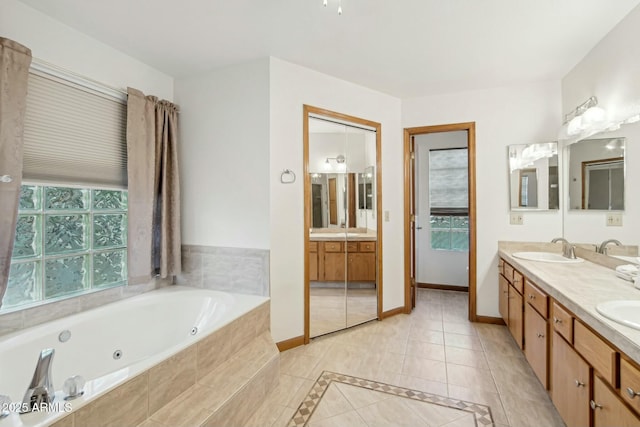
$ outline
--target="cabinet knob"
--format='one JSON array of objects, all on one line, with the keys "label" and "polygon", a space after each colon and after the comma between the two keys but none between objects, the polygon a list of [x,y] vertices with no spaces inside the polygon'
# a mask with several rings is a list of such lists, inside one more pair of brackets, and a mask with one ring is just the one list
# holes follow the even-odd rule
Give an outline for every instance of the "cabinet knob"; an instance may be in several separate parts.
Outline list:
[{"label": "cabinet knob", "polygon": [[542,333],[537,333],[537,337],[539,338],[543,338],[546,336]]},{"label": "cabinet knob", "polygon": [[626,390],[627,393],[631,399],[635,398],[636,396],[640,396],[640,393],[633,390],[632,388],[628,387]]},{"label": "cabinet knob", "polygon": [[597,404],[593,399],[592,401],[591,399],[590,404],[591,409],[595,410],[596,409],[602,409],[603,407],[604,406]]},{"label": "cabinet knob", "polygon": [[528,295],[530,296],[528,296],[530,300],[531,300],[535,299],[535,295],[531,294]]},{"label": "cabinet knob", "polygon": [[575,382],[576,387],[584,387],[585,385],[586,384],[576,379]]},{"label": "cabinet knob", "polygon": [[562,319],[560,319],[554,316],[553,321],[554,319],[554,323],[559,324],[557,323],[562,323]]}]

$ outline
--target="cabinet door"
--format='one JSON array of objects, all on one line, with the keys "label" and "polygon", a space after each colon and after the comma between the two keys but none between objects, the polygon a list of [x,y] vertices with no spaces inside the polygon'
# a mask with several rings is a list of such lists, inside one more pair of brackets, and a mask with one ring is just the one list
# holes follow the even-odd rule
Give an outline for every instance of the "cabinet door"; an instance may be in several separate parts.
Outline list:
[{"label": "cabinet door", "polygon": [[521,350],[523,347],[523,298],[521,294],[519,294],[513,286],[509,286],[508,293],[509,298],[508,307],[508,326],[511,333]]},{"label": "cabinet door", "polygon": [[526,303],[524,313],[525,341],[525,354],[528,361],[540,381],[547,390],[548,386],[548,326],[546,320],[528,303]]},{"label": "cabinet door", "polygon": [[551,360],[551,393],[553,402],[568,427],[580,427],[589,426],[589,399],[590,377],[590,367],[564,340],[558,333],[554,332],[553,336]]},{"label": "cabinet door", "polygon": [[324,257],[324,281],[345,281],[345,267],[346,261],[344,252],[325,252]]},{"label": "cabinet door", "polygon": [[316,252],[310,252],[309,255],[309,280],[312,281],[317,281],[319,280],[318,275],[318,253]]},{"label": "cabinet door", "polygon": [[507,325],[508,325],[508,312],[509,292],[508,294],[509,288],[509,284],[506,278],[499,274],[499,310],[500,314]]},{"label": "cabinet door", "polygon": [[376,258],[375,253],[349,253],[348,256],[349,263],[348,264],[347,276],[349,281],[357,281],[374,282],[376,279],[375,275],[376,267]]},{"label": "cabinet door", "polygon": [[621,401],[605,384],[603,380],[596,376],[594,378],[594,397],[591,404],[594,414],[594,427],[636,427],[640,425],[640,419],[628,408]]}]

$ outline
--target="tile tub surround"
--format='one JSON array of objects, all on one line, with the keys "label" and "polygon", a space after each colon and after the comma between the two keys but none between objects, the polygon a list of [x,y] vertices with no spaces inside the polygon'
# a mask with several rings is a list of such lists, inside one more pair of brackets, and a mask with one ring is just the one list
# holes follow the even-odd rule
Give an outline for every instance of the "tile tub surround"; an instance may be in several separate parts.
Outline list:
[{"label": "tile tub surround", "polygon": [[269,281],[269,251],[260,249],[231,248],[207,246],[182,245],[182,272],[176,279],[177,284],[229,292],[265,296],[270,296]]},{"label": "tile tub surround", "polygon": [[611,300],[640,300],[640,290],[634,288],[633,284],[617,277],[612,269],[594,263],[587,260],[583,263],[569,264],[548,263],[524,260],[512,257],[511,253],[529,250],[528,244],[521,245],[517,242],[499,242],[499,256],[503,258],[527,277],[541,289],[571,311],[585,323],[636,362],[640,364],[640,331],[614,322],[602,316],[595,310],[595,306],[601,302]]},{"label": "tile tub surround", "polygon": [[[300,405],[290,421],[287,427],[301,427],[314,423],[317,418],[333,415],[330,408],[325,407],[342,405],[341,414],[344,417],[353,412],[352,417],[358,419],[379,411],[386,412],[384,407],[375,404],[383,401],[392,402],[389,409],[397,409],[399,414],[389,414],[393,420],[404,417],[411,418],[410,423],[416,426],[444,426],[455,421],[455,426],[469,427],[494,425],[489,406],[433,394],[425,392],[342,374],[325,371],[320,376]],[[325,402],[324,397],[330,393],[334,395],[325,400],[334,402]],[[395,398],[407,399],[412,403],[405,403]],[[340,390],[329,389],[335,384]],[[316,410],[319,415],[314,416]]]},{"label": "tile tub surround", "polygon": [[80,426],[90,425],[94,427],[107,426],[209,426],[226,425],[233,419],[233,425],[242,425],[253,414],[252,409],[259,406],[267,394],[278,385],[280,361],[278,351],[268,331],[269,306],[266,302],[170,358],[122,384],[104,395],[53,424],[56,427],[71,425]]},{"label": "tile tub surround", "polygon": [[0,313],[0,336],[4,335],[74,314],[86,311],[110,303],[119,301],[171,285],[171,281],[167,279],[154,279],[147,283],[115,287],[90,293],[44,303],[34,307],[17,310],[6,313]]}]

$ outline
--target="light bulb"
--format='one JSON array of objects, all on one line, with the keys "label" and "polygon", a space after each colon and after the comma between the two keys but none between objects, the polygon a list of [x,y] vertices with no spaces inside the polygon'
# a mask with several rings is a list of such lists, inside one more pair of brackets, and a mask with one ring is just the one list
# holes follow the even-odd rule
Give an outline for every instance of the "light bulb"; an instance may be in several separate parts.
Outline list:
[{"label": "light bulb", "polygon": [[324,0],[323,2],[323,6],[326,7],[327,7],[328,1],[329,0]]},{"label": "light bulb", "polygon": [[582,116],[582,127],[585,128],[589,126],[594,124],[598,124],[604,121],[605,117],[605,111],[600,107],[594,106],[586,110]]},{"label": "light bulb", "polygon": [[342,8],[340,5],[338,8],[338,15],[342,15]]},{"label": "light bulb", "polygon": [[580,116],[576,116],[568,123],[567,132],[567,134],[571,136],[580,133],[582,129],[582,117]]},{"label": "light bulb", "polygon": [[640,114],[635,114],[637,115],[634,115],[625,120],[624,124],[625,123],[628,124],[635,123],[639,121],[640,121]]}]

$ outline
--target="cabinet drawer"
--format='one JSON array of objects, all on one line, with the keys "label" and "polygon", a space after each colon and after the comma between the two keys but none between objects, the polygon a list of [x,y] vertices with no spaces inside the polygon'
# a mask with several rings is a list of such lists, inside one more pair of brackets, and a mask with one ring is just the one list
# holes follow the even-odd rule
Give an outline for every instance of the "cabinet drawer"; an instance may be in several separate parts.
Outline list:
[{"label": "cabinet drawer", "polygon": [[591,364],[595,370],[599,372],[612,386],[616,387],[616,363],[617,355],[616,351],[605,342],[588,329],[579,321],[574,321],[574,346],[577,352],[581,354],[587,362]]},{"label": "cabinet drawer", "polygon": [[347,252],[353,253],[358,251],[358,243],[356,242],[347,242],[346,245],[347,248]]},{"label": "cabinet drawer", "polygon": [[362,252],[375,252],[376,250],[376,243],[375,241],[372,241],[368,242],[359,242],[359,251]]},{"label": "cabinet drawer", "polygon": [[515,289],[521,294],[523,294],[524,290],[524,279],[522,274],[515,270],[513,270],[513,277],[512,284]]},{"label": "cabinet drawer", "polygon": [[548,316],[548,299],[547,295],[533,284],[527,279],[525,279],[525,287],[524,296],[526,301],[539,313],[546,319]]},{"label": "cabinet drawer", "polygon": [[316,241],[310,241],[309,244],[309,252],[317,252],[318,248],[318,242]]},{"label": "cabinet drawer", "polygon": [[636,395],[636,393],[640,393],[640,370],[630,363],[623,359],[621,359],[620,366],[620,391],[624,399],[640,414],[640,396]]},{"label": "cabinet drawer", "polygon": [[509,264],[505,262],[504,261],[503,268],[503,274],[507,280],[511,283],[513,282],[513,275],[514,271],[513,267]]},{"label": "cabinet drawer", "polygon": [[341,242],[324,242],[324,248],[325,252],[341,252],[342,250]]},{"label": "cabinet drawer", "polygon": [[569,313],[556,303],[554,301],[552,311],[552,316],[553,326],[556,331],[566,339],[569,343],[573,343],[573,318]]}]

